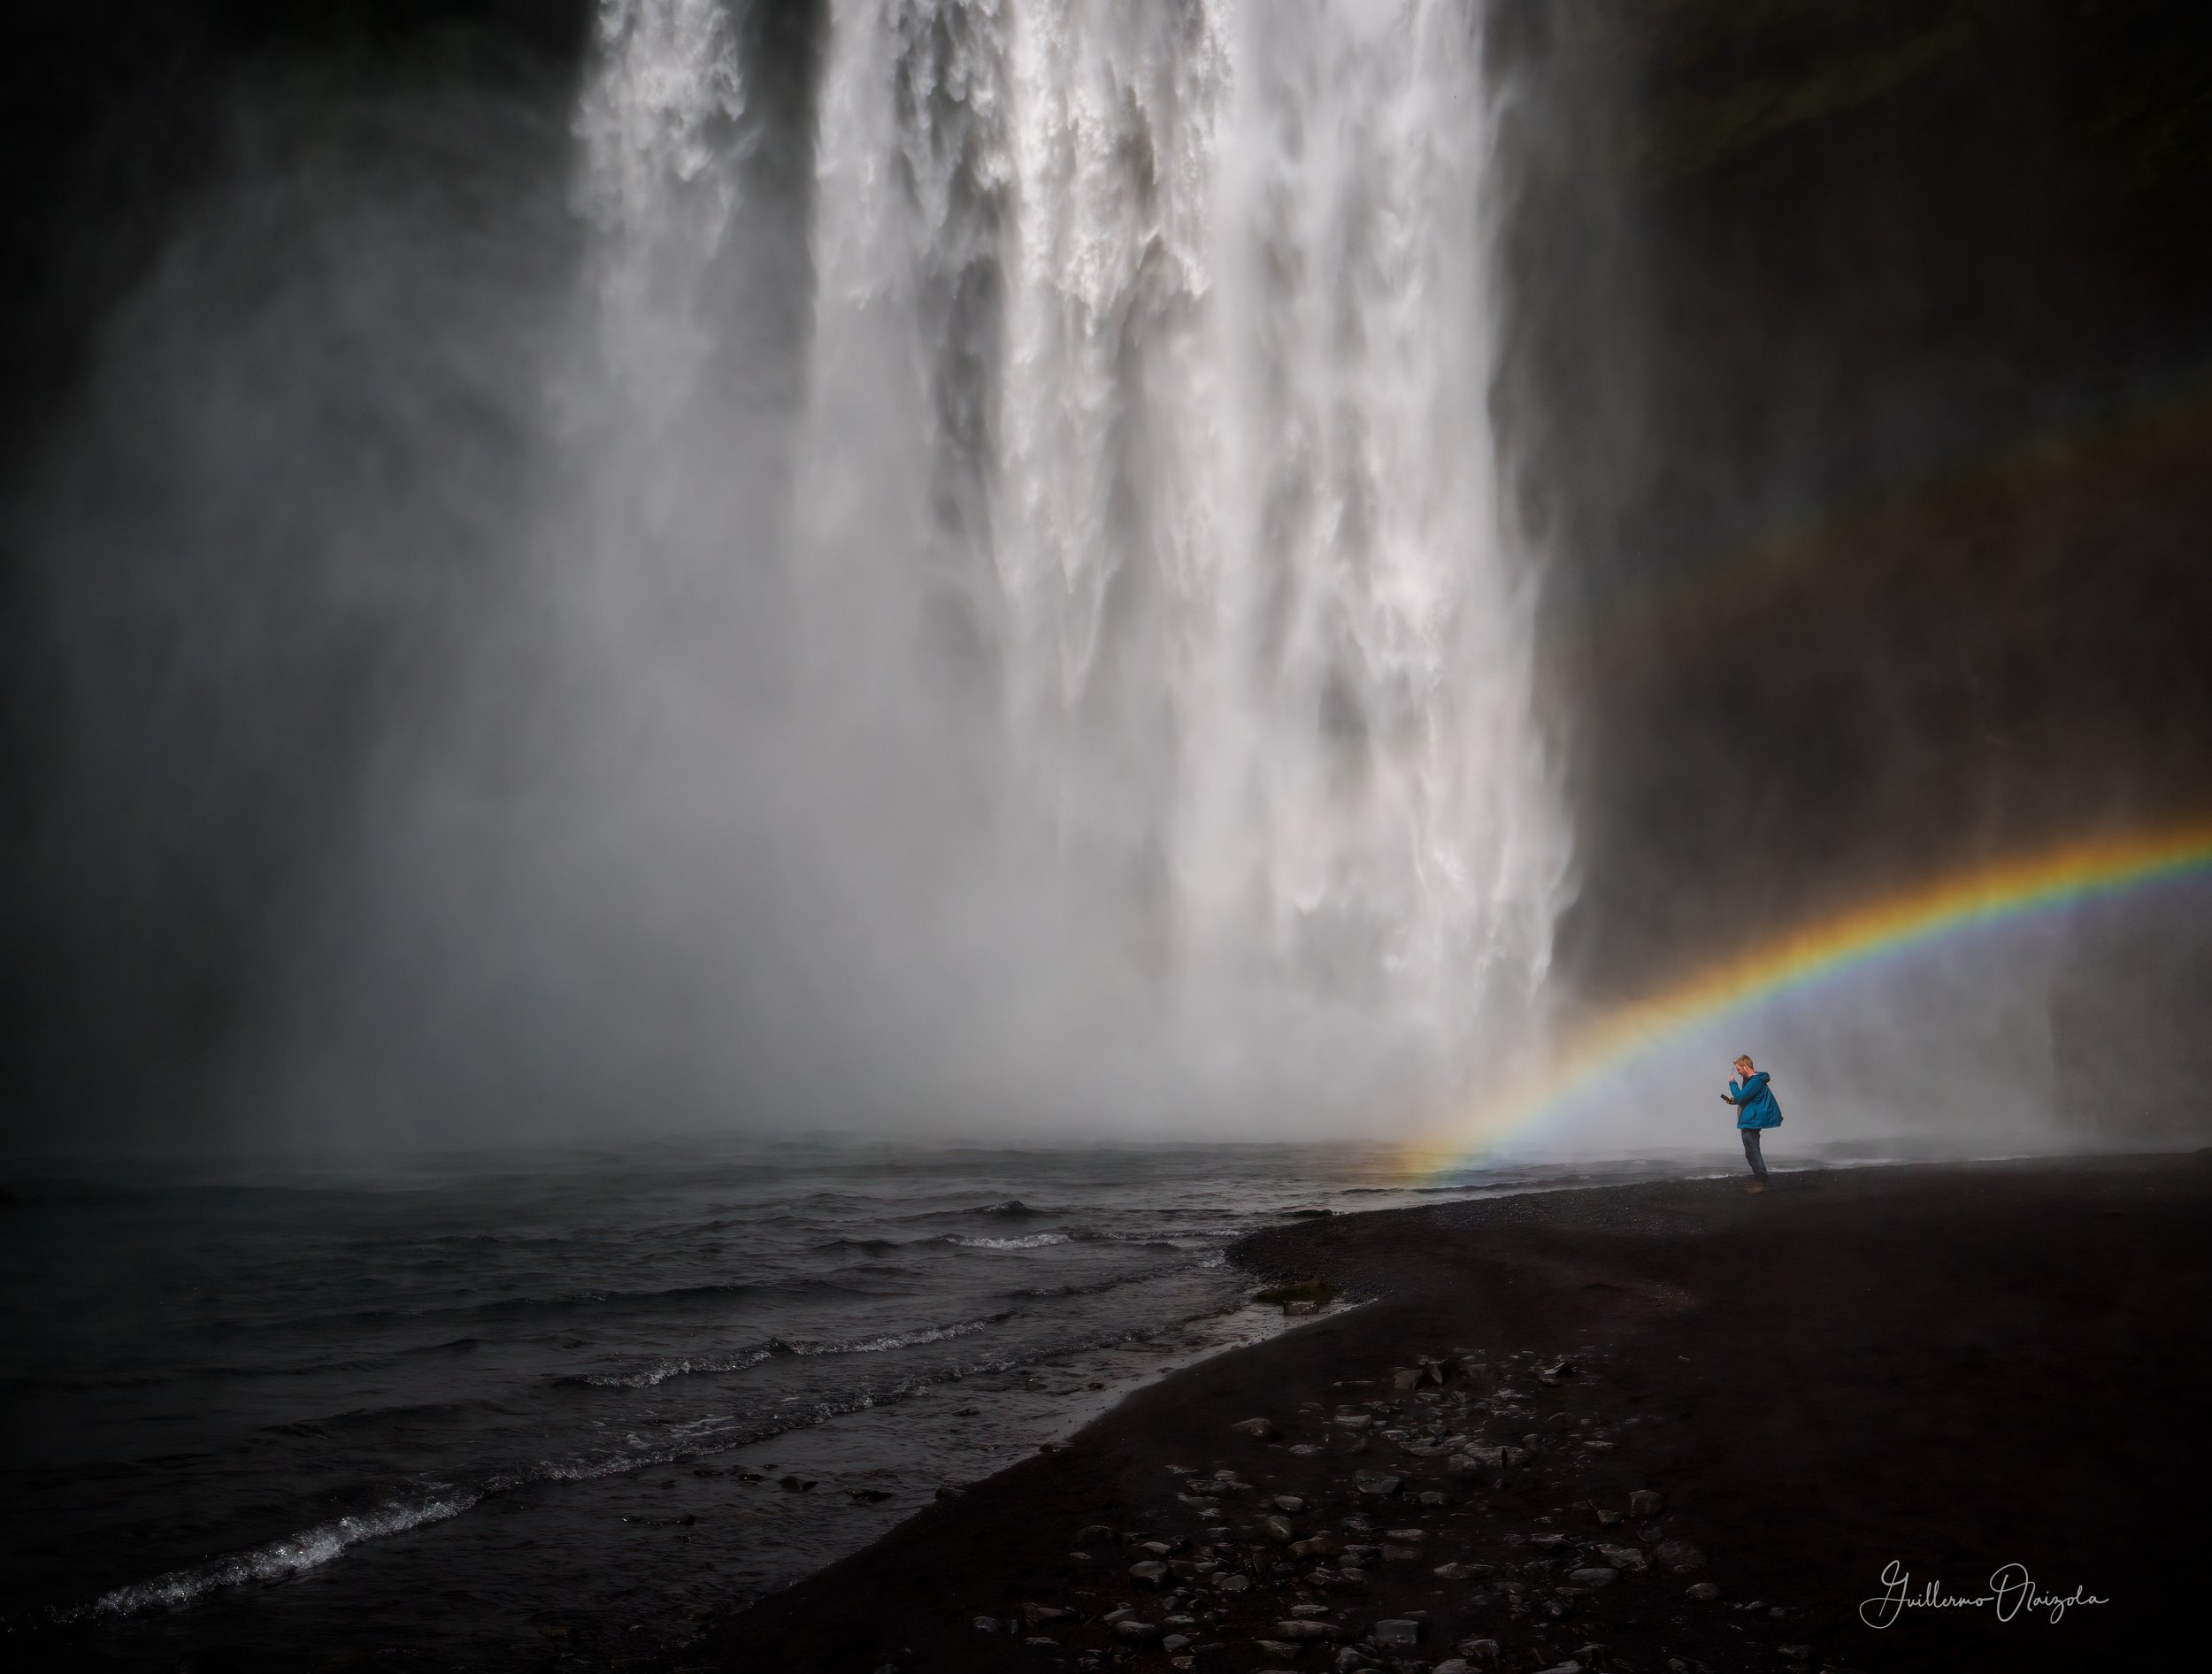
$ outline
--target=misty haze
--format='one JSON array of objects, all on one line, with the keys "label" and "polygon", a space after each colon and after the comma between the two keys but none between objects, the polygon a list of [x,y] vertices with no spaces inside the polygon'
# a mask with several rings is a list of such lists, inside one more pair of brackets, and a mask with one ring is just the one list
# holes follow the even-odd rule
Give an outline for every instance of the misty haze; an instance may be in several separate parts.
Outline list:
[{"label": "misty haze", "polygon": [[[1731,5],[1721,0],[349,0],[299,12],[236,0],[35,2],[8,29],[12,170],[0,409],[4,1242],[11,1635],[54,1668],[741,1666],[1203,1668],[1733,1668],[1730,1621],[1634,1593],[1694,1540],[1731,1610],[1762,1592],[1757,1667],[1987,1667],[1976,1624],[1864,1636],[1856,1589],[1916,1529],[1985,1579],[1981,1530],[2018,1524],[1965,1450],[1942,1514],[1922,1412],[1882,1405],[1947,1325],[1836,1314],[1924,1265],[2062,1312],[2011,1315],[1952,1372],[2042,1391],[2013,1416],[2022,1447],[2116,1427],[2028,1354],[2164,1357],[2141,1428],[2200,1394],[2212,963],[2212,23],[2175,1]],[[1832,1572],[1741,1459],[1699,1464],[1684,1368],[1719,1363],[1763,1389],[1776,1467],[1840,1531]],[[2045,1488],[2082,1580],[2148,1576],[2122,1484],[2204,1471],[2194,1444]],[[1115,1478],[1157,1441],[1162,1460],[1282,1503],[1293,1536]],[[1523,1548],[1557,1498],[1650,1550]],[[2116,1656],[2151,1624],[2079,1609],[2076,1633],[2006,1655]],[[914,1553],[999,1587],[938,1616]],[[1822,1417],[1826,1356],[1869,1386],[1854,1424]],[[1312,1475],[1348,1450],[1402,1490]],[[1076,1544],[1066,1577],[1002,1563]],[[1261,1412],[1268,1459],[1217,1439]]]}]

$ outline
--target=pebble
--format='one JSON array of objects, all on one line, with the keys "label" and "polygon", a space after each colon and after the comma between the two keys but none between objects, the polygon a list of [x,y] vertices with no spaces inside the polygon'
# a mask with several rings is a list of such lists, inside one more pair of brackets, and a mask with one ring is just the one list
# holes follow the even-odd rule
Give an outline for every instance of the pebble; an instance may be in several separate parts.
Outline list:
[{"label": "pebble", "polygon": [[995,1618],[986,1616],[979,1616],[973,1618],[973,1625],[978,1632],[995,1634],[1000,1631],[1000,1624]]},{"label": "pebble", "polygon": [[1669,1570],[1676,1573],[1690,1572],[1704,1567],[1706,1560],[1701,1551],[1691,1543],[1678,1539],[1661,1542],[1655,1549],[1654,1555]]},{"label": "pebble", "polygon": [[1310,1456],[1325,1451],[1319,1445],[1309,1443],[1300,1443],[1290,1446],[1287,1451],[1294,1456]]},{"label": "pebble", "polygon": [[1698,1582],[1686,1589],[1686,1597],[1701,1601],[1711,1601],[1720,1597],[1720,1589],[1712,1582]]},{"label": "pebble", "polygon": [[1251,1418],[1234,1424],[1232,1428],[1255,1439],[1263,1441],[1275,1440],[1279,1432],[1273,1423],[1263,1417]]},{"label": "pebble", "polygon": [[1640,1548],[1623,1546],[1600,1545],[1596,1550],[1616,1568],[1636,1573],[1645,1572],[1648,1566],[1647,1557]]},{"label": "pebble", "polygon": [[1240,1573],[1230,1572],[1218,1575],[1215,1578],[1214,1584],[1217,1591],[1234,1593],[1247,1591],[1252,1585],[1250,1578]]},{"label": "pebble", "polygon": [[1421,1632],[1421,1623],[1409,1618],[1386,1618],[1375,1623],[1371,1635],[1374,1644],[1386,1647],[1410,1647],[1418,1643]]},{"label": "pebble", "polygon": [[1023,1615],[1025,1624],[1033,1631],[1052,1622],[1065,1619],[1072,1616],[1074,1612],[1067,1609],[1029,1602],[1023,1605]]},{"label": "pebble", "polygon": [[1386,1535],[1393,1540],[1408,1543],[1417,1543],[1428,1539],[1428,1532],[1425,1529],[1416,1527],[1385,1530]]},{"label": "pebble", "polygon": [[1297,1539],[1294,1528],[1286,1517],[1271,1516],[1261,1519],[1258,1526],[1267,1538],[1279,1544],[1287,1544]]},{"label": "pebble", "polygon": [[1335,1555],[1340,1550],[1338,1544],[1329,1536],[1317,1535],[1293,1543],[1288,1549],[1294,1557],[1325,1556]]},{"label": "pebble", "polygon": [[1663,1509],[1663,1496],[1654,1490],[1640,1489],[1632,1492],[1629,1497],[1630,1514],[1641,1519],[1647,1519],[1659,1516]]},{"label": "pebble", "polygon": [[1784,1645],[1776,1647],[1779,1654],[1786,1658],[1800,1661],[1809,1661],[1812,1655],[1812,1647],[1808,1645]]},{"label": "pebble", "polygon": [[1157,1586],[1164,1585],[1169,1574],[1168,1566],[1163,1562],[1149,1560],[1131,1565],[1128,1572],[1132,1578],[1142,1584]]},{"label": "pebble", "polygon": [[1114,1624],[1114,1632],[1122,1638],[1141,1642],[1148,1642],[1161,1637],[1161,1630],[1156,1625],[1133,1618],[1125,1618]]},{"label": "pebble", "polygon": [[1501,1647],[1496,1640],[1489,1639],[1479,1639],[1465,1642],[1459,1647],[1471,1661],[1495,1662],[1501,1655]]},{"label": "pebble", "polygon": [[1618,1577],[1619,1571],[1606,1565],[1576,1569],[1571,1572],[1571,1579],[1578,1585],[1594,1588],[1601,1588],[1613,1585]]},{"label": "pebble", "polygon": [[1297,1515],[1304,1510],[1306,1502],[1302,1497],[1294,1495],[1279,1495],[1273,1498],[1272,1503],[1284,1512]]},{"label": "pebble", "polygon": [[1398,1476],[1377,1471],[1358,1471],[1355,1477],[1355,1485],[1357,1492],[1386,1497],[1395,1494],[1402,1484],[1402,1478]]},{"label": "pebble", "polygon": [[1336,1639],[1342,1638],[1342,1630],[1335,1624],[1325,1621],[1305,1619],[1285,1619],[1275,1624],[1276,1633],[1286,1642],[1305,1642]]},{"label": "pebble", "polygon": [[1188,1637],[1179,1633],[1165,1635],[1161,1641],[1163,1649],[1171,1655],[1182,1651],[1193,1643]]}]

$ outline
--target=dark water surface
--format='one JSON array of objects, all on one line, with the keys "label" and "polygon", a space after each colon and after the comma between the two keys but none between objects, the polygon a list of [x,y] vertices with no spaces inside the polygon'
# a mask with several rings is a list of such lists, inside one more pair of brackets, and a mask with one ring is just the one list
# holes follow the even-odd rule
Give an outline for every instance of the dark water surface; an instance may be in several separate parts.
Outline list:
[{"label": "dark water surface", "polygon": [[[696,1616],[789,1581],[872,1539],[949,1485],[974,1479],[1072,1430],[1143,1378],[1282,1326],[1223,1256],[1235,1236],[1303,1211],[1354,1209],[1597,1178],[1587,1171],[1532,1166],[1411,1186],[1386,1152],[1345,1147],[1184,1146],[1062,1150],[673,1144],[622,1151],[423,1163],[375,1172],[211,1171],[19,1181],[0,1210],[0,1489],[6,1503],[1,1611],[12,1651],[36,1666],[312,1665],[355,1649],[403,1666],[510,1669],[609,1650],[641,1655],[682,1638]],[[1656,1163],[1609,1166],[1608,1179],[1668,1171]]]}]

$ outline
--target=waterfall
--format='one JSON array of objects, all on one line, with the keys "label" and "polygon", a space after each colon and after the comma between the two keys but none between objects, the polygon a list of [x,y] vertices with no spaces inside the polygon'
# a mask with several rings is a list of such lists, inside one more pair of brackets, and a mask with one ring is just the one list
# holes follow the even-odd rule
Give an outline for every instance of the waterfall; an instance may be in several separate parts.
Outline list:
[{"label": "waterfall", "polygon": [[[839,757],[868,733],[896,741],[839,794],[839,822],[964,862],[877,889],[866,933],[888,936],[902,894],[957,898],[969,982],[997,958],[1006,1004],[1035,1024],[1041,988],[1096,980],[1143,999],[1147,1052],[1246,1065],[1360,1040],[1378,1059],[1424,1056],[1432,1089],[1463,1079],[1524,1031],[1540,991],[1568,845],[1532,708],[1532,577],[1501,506],[1488,396],[1494,357],[1488,227],[1493,112],[1472,0],[829,0],[810,216],[814,313],[780,549],[797,666],[790,726]],[[600,214],[610,352],[649,389],[680,389],[716,348],[700,303],[728,227],[742,102],[731,11],[711,0],[605,0],[604,60],[580,125]],[[976,925],[1028,924],[994,954]]]}]

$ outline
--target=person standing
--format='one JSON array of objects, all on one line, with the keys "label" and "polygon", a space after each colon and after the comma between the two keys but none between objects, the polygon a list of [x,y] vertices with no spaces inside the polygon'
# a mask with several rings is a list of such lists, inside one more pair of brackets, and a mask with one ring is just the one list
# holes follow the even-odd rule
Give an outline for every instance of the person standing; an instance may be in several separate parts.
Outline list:
[{"label": "person standing", "polygon": [[1782,1117],[1778,1102],[1770,1088],[1769,1073],[1755,1071],[1752,1058],[1747,1054],[1734,1060],[1735,1077],[1723,1098],[1737,1109],[1737,1125],[1753,1178],[1745,1189],[1755,1194],[1765,1190],[1766,1171],[1761,1152],[1761,1135],[1764,1130],[1781,1125]]}]

